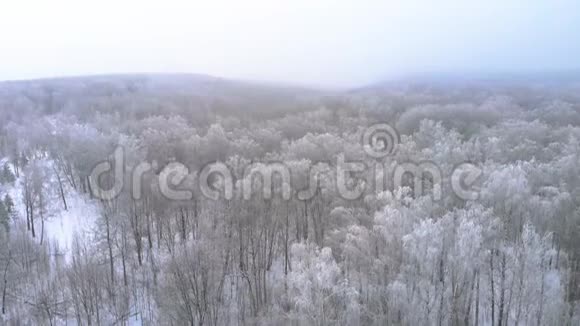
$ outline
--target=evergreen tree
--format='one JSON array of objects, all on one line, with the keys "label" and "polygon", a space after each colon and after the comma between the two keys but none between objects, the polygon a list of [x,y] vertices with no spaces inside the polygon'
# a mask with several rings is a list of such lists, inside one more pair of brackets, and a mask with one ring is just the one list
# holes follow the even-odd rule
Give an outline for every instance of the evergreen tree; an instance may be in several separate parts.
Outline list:
[{"label": "evergreen tree", "polygon": [[14,203],[12,199],[9,195],[10,194],[6,194],[4,198],[4,205],[8,213],[10,214],[14,213]]},{"label": "evergreen tree", "polygon": [[8,164],[9,163],[5,163],[1,171],[0,172],[0,182],[1,184],[12,183],[15,181],[15,177],[10,168]]},{"label": "evergreen tree", "polygon": [[10,223],[10,213],[6,207],[4,203],[5,202],[0,201],[0,226],[5,228],[4,229],[8,232],[9,231]]}]

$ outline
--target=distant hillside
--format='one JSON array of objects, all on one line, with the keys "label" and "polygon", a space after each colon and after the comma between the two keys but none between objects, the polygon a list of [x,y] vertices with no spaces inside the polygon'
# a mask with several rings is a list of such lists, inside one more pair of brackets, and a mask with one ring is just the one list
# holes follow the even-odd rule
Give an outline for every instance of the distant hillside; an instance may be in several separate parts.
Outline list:
[{"label": "distant hillside", "polygon": [[157,114],[182,113],[186,116],[198,113],[203,114],[253,115],[264,118],[275,116],[283,112],[300,111],[310,107],[312,103],[321,98],[325,92],[317,90],[285,85],[223,79],[204,75],[186,74],[132,74],[128,75],[109,75],[57,78],[33,80],[0,82],[0,111],[21,112],[37,111],[50,114],[61,112],[74,114],[81,117],[90,116],[96,113],[111,113],[116,112],[122,115],[135,115],[139,116]]}]

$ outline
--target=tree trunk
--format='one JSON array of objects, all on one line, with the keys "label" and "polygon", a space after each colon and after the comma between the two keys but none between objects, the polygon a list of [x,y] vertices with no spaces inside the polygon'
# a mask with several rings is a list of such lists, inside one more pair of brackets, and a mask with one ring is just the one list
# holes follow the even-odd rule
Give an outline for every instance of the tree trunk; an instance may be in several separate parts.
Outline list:
[{"label": "tree trunk", "polygon": [[[122,259],[123,277],[124,286],[127,287],[128,285],[128,281],[126,265],[126,257],[125,253],[122,253],[121,257]],[[125,251],[124,248],[120,249],[124,252]]]},{"label": "tree trunk", "polygon": [[289,212],[286,212],[285,226],[284,243],[284,271],[285,275],[288,275],[289,265],[289,216]]},{"label": "tree trunk", "polygon": [[7,281],[5,277],[4,281],[4,285],[2,293],[2,315],[5,315],[6,311],[6,299],[7,285]]},{"label": "tree trunk", "polygon": [[28,203],[28,201],[25,201],[25,206],[26,218],[26,222],[27,230],[29,231],[31,230],[30,219],[30,211]]},{"label": "tree trunk", "polygon": [[480,280],[479,271],[477,271],[477,275],[476,294],[475,313],[475,322],[474,324],[475,326],[479,326],[479,310],[480,284]]},{"label": "tree trunk", "polygon": [[153,243],[151,231],[151,214],[148,212],[146,212],[146,228],[147,236],[148,246],[150,250],[153,248]]},{"label": "tree trunk", "polygon": [[184,209],[185,208],[180,208],[180,214],[181,234],[181,239],[183,244],[185,244],[185,242],[187,239],[187,232],[186,213]]},{"label": "tree trunk", "polygon": [[545,274],[543,266],[543,260],[541,263],[542,272],[541,277],[541,283],[539,308],[537,316],[537,326],[541,326],[543,310],[544,302],[545,283],[544,280]]},{"label": "tree trunk", "polygon": [[500,290],[499,315],[498,326],[503,326],[505,298],[505,280],[506,264],[506,260],[505,253],[502,253],[501,272],[500,286]]},{"label": "tree trunk", "polygon": [[106,239],[108,248],[110,273],[111,281],[112,285],[116,284],[115,283],[114,262],[113,251],[113,247],[110,229],[110,219],[107,212],[104,215],[105,219],[106,229]]},{"label": "tree trunk", "polygon": [[468,325],[471,323],[469,323],[471,315],[472,304],[475,287],[476,282],[477,272],[475,271],[474,270],[473,277],[468,300],[466,312],[464,318],[464,325]]},{"label": "tree trunk", "polygon": [[495,252],[495,250],[491,248],[490,263],[490,281],[491,301],[491,325],[494,326],[495,324],[495,301],[494,280],[494,267],[493,260]]},{"label": "tree trunk", "polygon": [[56,168],[55,166],[54,171],[55,175],[56,175],[59,188],[59,191],[61,199],[62,200],[65,211],[69,210],[68,209],[68,208],[64,192],[63,183],[60,174]]},{"label": "tree trunk", "polygon": [[34,239],[36,236],[34,221],[34,211],[31,207],[30,214],[30,221],[32,236]]},{"label": "tree trunk", "polygon": [[11,252],[9,251],[7,260],[6,265],[4,270],[3,281],[2,301],[2,315],[5,315],[6,311],[6,303],[7,285],[8,281],[7,280],[7,274],[11,260]]},{"label": "tree trunk", "polygon": [[44,237],[44,212],[43,214],[44,208],[44,203],[42,193],[40,193],[39,196],[39,211],[41,222],[41,230],[40,245],[44,244],[43,243]]},{"label": "tree trunk", "polygon": [[308,205],[306,201],[305,200],[304,207],[303,223],[302,230],[302,239],[306,241],[307,239],[308,241],[308,227],[309,221],[308,223],[309,218],[308,209]]}]

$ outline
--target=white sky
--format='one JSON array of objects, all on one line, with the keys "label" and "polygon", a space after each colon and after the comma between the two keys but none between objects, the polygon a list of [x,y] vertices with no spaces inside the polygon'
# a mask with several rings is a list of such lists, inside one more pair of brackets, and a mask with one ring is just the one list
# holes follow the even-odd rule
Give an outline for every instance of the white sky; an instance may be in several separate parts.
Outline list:
[{"label": "white sky", "polygon": [[214,0],[202,1],[50,0],[0,0],[0,80],[91,74],[142,72],[191,72],[234,78],[244,78],[330,86],[353,86],[404,74],[439,72],[511,72],[580,68],[580,0],[451,0],[429,1],[411,0],[403,1],[341,0],[233,1]]}]

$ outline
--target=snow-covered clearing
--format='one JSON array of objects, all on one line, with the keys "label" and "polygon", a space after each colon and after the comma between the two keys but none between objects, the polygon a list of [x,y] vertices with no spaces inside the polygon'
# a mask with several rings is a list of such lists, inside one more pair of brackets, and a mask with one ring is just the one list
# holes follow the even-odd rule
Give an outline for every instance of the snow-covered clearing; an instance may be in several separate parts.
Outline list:
[{"label": "snow-covered clearing", "polygon": [[[57,185],[55,180],[51,180],[50,184],[53,189],[50,190],[51,195],[47,203],[47,213],[45,217],[44,232],[45,241],[52,244],[57,244],[60,253],[65,255],[67,262],[70,257],[71,248],[75,236],[85,239],[87,234],[91,231],[95,224],[99,211],[97,203],[87,194],[82,194],[71,188],[65,186],[65,196],[67,204],[67,210],[64,209],[64,205],[58,193]],[[20,176],[12,186],[7,186],[5,190],[13,200],[15,207],[17,219],[25,223],[26,219],[26,213],[23,198],[22,181]],[[41,224],[40,219],[36,219],[35,224],[38,232],[37,236],[40,240]],[[50,168],[52,162],[46,161],[47,168]]]}]

